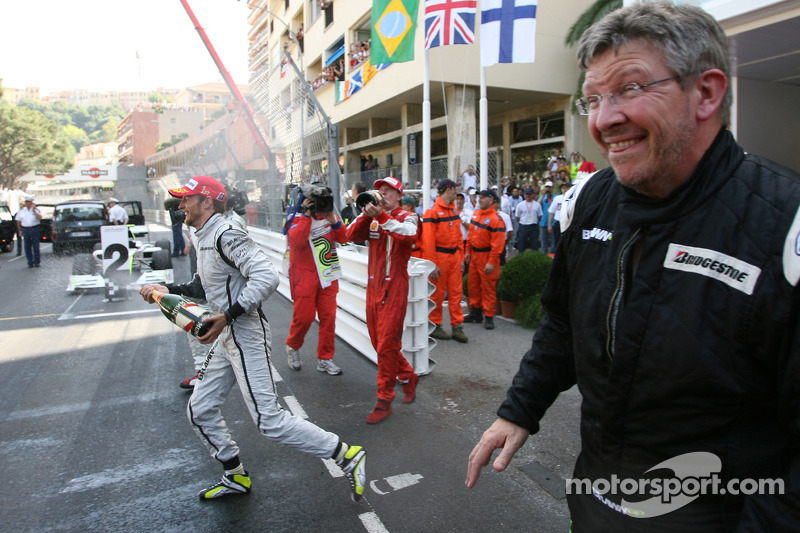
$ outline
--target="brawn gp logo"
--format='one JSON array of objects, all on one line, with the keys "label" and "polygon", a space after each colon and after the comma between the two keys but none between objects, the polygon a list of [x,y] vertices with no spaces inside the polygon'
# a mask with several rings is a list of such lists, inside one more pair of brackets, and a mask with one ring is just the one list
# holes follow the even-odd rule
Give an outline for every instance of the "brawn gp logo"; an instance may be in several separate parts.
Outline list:
[{"label": "brawn gp logo", "polygon": [[588,229],[582,229],[582,236],[583,240],[597,240],[601,242],[606,242],[611,240],[614,234],[610,231],[599,228],[594,228],[590,230]]}]

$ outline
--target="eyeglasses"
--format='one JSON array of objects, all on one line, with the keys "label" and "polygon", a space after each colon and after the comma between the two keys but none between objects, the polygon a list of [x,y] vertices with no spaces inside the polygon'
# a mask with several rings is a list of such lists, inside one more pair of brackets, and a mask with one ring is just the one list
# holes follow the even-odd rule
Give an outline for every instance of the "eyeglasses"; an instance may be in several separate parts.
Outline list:
[{"label": "eyeglasses", "polygon": [[581,115],[588,115],[598,113],[602,101],[605,97],[611,105],[615,107],[620,107],[640,96],[645,88],[668,81],[679,78],[680,76],[674,76],[641,85],[634,82],[624,84],[614,88],[609,92],[603,95],[589,95],[576,100],[575,104],[578,110]]}]

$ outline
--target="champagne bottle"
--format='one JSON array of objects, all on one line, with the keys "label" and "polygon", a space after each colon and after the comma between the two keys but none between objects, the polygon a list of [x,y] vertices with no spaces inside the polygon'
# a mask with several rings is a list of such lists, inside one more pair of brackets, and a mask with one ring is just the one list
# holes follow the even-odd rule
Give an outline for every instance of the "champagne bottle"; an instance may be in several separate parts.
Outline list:
[{"label": "champagne bottle", "polygon": [[152,296],[165,316],[183,330],[188,332],[196,337],[200,337],[206,334],[210,328],[210,324],[203,322],[204,318],[212,316],[212,312],[204,307],[177,295],[153,291]]}]

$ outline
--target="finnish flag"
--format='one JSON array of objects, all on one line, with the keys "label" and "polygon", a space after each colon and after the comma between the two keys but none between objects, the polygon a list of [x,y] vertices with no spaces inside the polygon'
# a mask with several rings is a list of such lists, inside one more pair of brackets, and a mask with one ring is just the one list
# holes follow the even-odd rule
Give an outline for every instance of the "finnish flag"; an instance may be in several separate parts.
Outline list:
[{"label": "finnish flag", "polygon": [[485,67],[498,63],[530,63],[535,61],[535,37],[537,0],[481,0],[481,29],[480,34],[481,56],[481,66]]}]

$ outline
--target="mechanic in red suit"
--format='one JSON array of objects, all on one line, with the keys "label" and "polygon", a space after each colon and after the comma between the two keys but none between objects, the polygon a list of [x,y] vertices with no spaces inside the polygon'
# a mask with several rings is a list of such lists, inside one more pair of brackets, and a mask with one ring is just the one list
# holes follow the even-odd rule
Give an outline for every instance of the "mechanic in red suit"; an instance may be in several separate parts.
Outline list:
[{"label": "mechanic in red suit", "polygon": [[403,383],[404,403],[414,402],[419,377],[402,353],[402,335],[408,297],[408,273],[407,268],[412,246],[417,241],[421,227],[417,213],[404,211],[399,205],[404,192],[401,183],[394,176],[376,180],[374,186],[383,198],[382,204],[377,201],[364,205],[362,213],[348,226],[348,241],[368,241],[369,250],[366,312],[367,324],[371,340],[378,356],[377,394],[378,400],[374,409],[367,418],[367,423],[377,423],[383,420],[391,413],[397,379]]},{"label": "mechanic in red suit", "polygon": [[289,275],[293,307],[293,315],[286,343],[286,349],[289,367],[299,371],[302,366],[299,351],[316,314],[319,318],[319,337],[317,347],[317,370],[332,375],[341,375],[342,371],[332,360],[335,348],[335,336],[336,298],[338,291],[338,279],[341,275],[341,269],[336,252],[335,243],[347,243],[347,231],[332,209],[332,199],[327,188],[308,184],[304,188],[303,213],[298,215],[290,222],[287,232],[287,239],[289,247]]}]

